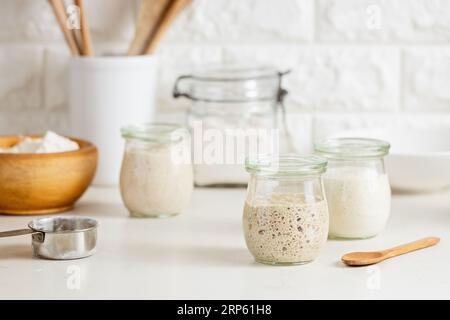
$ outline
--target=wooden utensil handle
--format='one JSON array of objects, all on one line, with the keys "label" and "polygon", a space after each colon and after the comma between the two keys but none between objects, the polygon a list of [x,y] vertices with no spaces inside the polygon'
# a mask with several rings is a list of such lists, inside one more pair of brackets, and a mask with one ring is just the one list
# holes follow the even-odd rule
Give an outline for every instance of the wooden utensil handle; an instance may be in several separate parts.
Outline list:
[{"label": "wooden utensil handle", "polygon": [[154,34],[152,34],[147,47],[144,54],[153,54],[155,50],[157,45],[161,39],[164,34],[181,11],[190,4],[192,0],[172,0],[163,17],[161,21],[159,22]]},{"label": "wooden utensil handle", "polygon": [[79,7],[80,11],[80,23],[81,33],[82,51],[82,55],[87,56],[92,56],[94,55],[91,38],[90,32],[88,24],[86,15],[86,11],[83,0],[75,0],[75,4]]},{"label": "wooden utensil handle", "polygon": [[66,20],[67,18],[65,10],[64,5],[61,0],[48,0],[54,12],[54,14],[66,41],[73,56],[80,56],[80,51],[72,30],[69,30],[66,25]]},{"label": "wooden utensil handle", "polygon": [[128,51],[128,55],[138,55],[143,54],[149,42],[151,37],[155,32],[155,30],[158,24],[163,17],[166,11],[171,3],[171,0],[142,0],[137,21],[135,35],[133,40]]},{"label": "wooden utensil handle", "polygon": [[440,238],[436,237],[428,237],[416,241],[391,248],[383,251],[383,252],[388,258],[393,257],[407,253],[413,251],[429,247],[437,244],[440,240]]}]

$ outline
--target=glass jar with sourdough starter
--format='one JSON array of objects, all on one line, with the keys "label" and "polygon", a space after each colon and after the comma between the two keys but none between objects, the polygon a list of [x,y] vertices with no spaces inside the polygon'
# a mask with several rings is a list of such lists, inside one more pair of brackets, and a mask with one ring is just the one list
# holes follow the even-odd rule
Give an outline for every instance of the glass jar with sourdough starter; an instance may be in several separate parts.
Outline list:
[{"label": "glass jar with sourdough starter", "polygon": [[389,143],[380,140],[360,138],[335,138],[325,140],[316,144],[315,149],[316,153],[328,159],[328,169],[324,176],[324,184],[330,212],[330,228],[329,237],[334,238],[366,238],[375,236],[383,230],[390,214],[391,192],[388,177],[386,173],[383,159],[388,153],[390,147]]},{"label": "glass jar with sourdough starter", "polygon": [[193,188],[193,173],[191,161],[191,145],[189,131],[184,127],[173,124],[150,123],[142,125],[133,125],[122,128],[121,132],[126,142],[120,177],[120,189],[123,201],[132,217],[157,217],[172,216],[180,213],[188,206]]},{"label": "glass jar with sourdough starter", "polygon": [[244,206],[243,221],[244,233],[247,246],[251,253],[258,262],[277,265],[303,264],[314,260],[327,239],[329,218],[327,205],[324,193],[321,175],[326,170],[327,162],[324,158],[310,155],[306,156],[284,154],[275,156],[267,155],[262,155],[246,161],[246,169],[250,174],[246,201]]},{"label": "glass jar with sourdough starter", "polygon": [[195,183],[200,186],[223,185],[228,186],[243,185],[247,184],[247,176],[243,167],[245,157],[251,153],[278,153],[279,144],[277,126],[279,112],[284,116],[283,99],[287,92],[281,86],[281,81],[284,74],[268,67],[247,68],[233,67],[209,68],[179,77],[174,85],[174,97],[187,97],[190,101],[187,120],[193,136]]}]

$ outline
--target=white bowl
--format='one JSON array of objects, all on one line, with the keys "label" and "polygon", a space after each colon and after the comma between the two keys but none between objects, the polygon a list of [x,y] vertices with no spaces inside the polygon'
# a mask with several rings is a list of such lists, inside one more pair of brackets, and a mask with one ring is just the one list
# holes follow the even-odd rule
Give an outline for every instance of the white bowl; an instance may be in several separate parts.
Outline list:
[{"label": "white bowl", "polygon": [[446,129],[423,130],[401,129],[399,128],[380,131],[373,131],[355,130],[343,132],[332,135],[332,137],[363,137],[381,139],[387,141],[391,144],[390,154],[386,158],[386,166],[392,189],[403,191],[424,192],[436,191],[450,186],[450,130]]}]

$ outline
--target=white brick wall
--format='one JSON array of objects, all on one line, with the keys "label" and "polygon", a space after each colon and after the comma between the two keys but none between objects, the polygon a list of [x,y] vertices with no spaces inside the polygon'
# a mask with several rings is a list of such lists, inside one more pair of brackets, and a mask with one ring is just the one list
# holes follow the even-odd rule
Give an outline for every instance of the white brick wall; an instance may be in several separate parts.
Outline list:
[{"label": "white brick wall", "polygon": [[221,44],[233,42],[237,43],[260,42],[264,43],[283,42],[297,42],[312,41],[314,32],[314,0],[203,0],[195,0],[193,6],[176,22],[166,39],[167,43],[176,44],[180,42],[199,43],[214,43]]},{"label": "white brick wall", "polygon": [[409,48],[404,50],[404,92],[405,96],[404,101],[405,109],[415,111],[425,111],[429,112],[436,111],[450,111],[450,47],[439,46],[439,47],[428,48],[419,47]]},{"label": "white brick wall", "polygon": [[[391,43],[395,44],[404,43],[447,43],[450,39],[450,22],[449,18],[450,8],[450,2],[446,0],[316,0],[318,4],[317,13],[318,39],[324,42],[336,42]],[[379,14],[381,24],[374,23],[374,19]]]},{"label": "white brick wall", "polygon": [[[373,128],[404,125],[408,127],[427,126],[450,126],[450,0],[194,0],[194,4],[179,17],[166,36],[158,49],[160,61],[158,104],[161,112],[182,112],[187,101],[174,101],[171,96],[173,82],[178,75],[188,72],[193,65],[223,62],[255,62],[276,65],[279,69],[293,69],[285,83],[290,93],[287,103],[290,127],[299,129],[296,136],[307,140],[316,139],[331,132],[354,128]],[[67,124],[67,94],[65,86],[68,52],[46,0],[0,0],[0,134],[42,131],[48,127],[64,132]],[[86,0],[96,51],[104,48],[118,52],[125,50],[133,34],[134,22],[139,6],[138,0]],[[307,144],[300,142],[301,149],[307,149]]]}]

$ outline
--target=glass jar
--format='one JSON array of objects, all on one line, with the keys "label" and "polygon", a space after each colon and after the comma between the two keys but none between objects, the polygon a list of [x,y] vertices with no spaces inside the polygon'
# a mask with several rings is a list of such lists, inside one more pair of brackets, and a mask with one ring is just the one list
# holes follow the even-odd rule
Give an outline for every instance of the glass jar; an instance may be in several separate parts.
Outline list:
[{"label": "glass jar", "polygon": [[201,186],[232,186],[247,185],[247,176],[243,165],[247,155],[260,153],[278,153],[279,145],[278,119],[279,113],[284,118],[283,98],[288,92],[281,87],[282,76],[288,72],[280,72],[270,67],[258,67],[248,68],[236,66],[208,68],[178,78],[174,87],[174,97],[184,97],[190,100],[188,111],[187,121],[193,135],[195,184]]},{"label": "glass jar", "polygon": [[338,238],[356,239],[373,237],[383,230],[390,214],[391,192],[388,177],[386,173],[383,158],[388,154],[390,146],[387,142],[375,139],[355,138],[333,138],[321,142],[315,145],[316,153],[328,159],[328,169],[324,176],[324,183],[330,214],[330,230],[329,237]]},{"label": "glass jar", "polygon": [[289,265],[306,263],[315,259],[327,239],[329,221],[327,204],[324,194],[321,175],[326,170],[327,160],[321,157],[311,155],[306,156],[283,154],[278,156],[259,156],[253,160],[249,159],[246,162],[246,169],[250,174],[246,201],[244,206],[243,221],[244,233],[247,246],[257,262],[276,265]]},{"label": "glass jar", "polygon": [[120,187],[122,199],[132,217],[160,217],[178,215],[188,206],[193,188],[193,173],[191,159],[191,145],[189,131],[180,125],[152,123],[141,125],[123,127],[121,132],[126,141],[120,177]]}]

